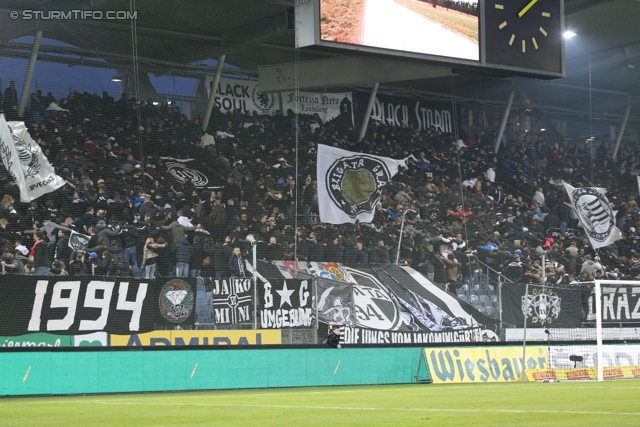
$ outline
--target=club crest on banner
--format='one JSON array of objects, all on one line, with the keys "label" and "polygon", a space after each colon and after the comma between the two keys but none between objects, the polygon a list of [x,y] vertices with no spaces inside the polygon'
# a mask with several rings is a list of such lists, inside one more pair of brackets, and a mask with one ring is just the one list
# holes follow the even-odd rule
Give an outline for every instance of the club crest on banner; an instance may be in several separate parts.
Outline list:
[{"label": "club crest on banner", "polygon": [[526,319],[531,319],[531,322],[535,324],[539,323],[541,325],[550,324],[559,317],[561,308],[561,298],[550,289],[544,287],[540,289],[536,289],[530,294],[526,294],[522,296],[522,311]]},{"label": "club crest on banner", "polygon": [[255,85],[252,91],[251,98],[253,103],[255,107],[259,109],[262,114],[269,113],[274,106],[275,102],[275,98],[273,94],[269,93],[259,92],[259,86]]},{"label": "club crest on banner", "polygon": [[565,182],[564,185],[572,205],[573,209],[581,222],[593,248],[597,249],[601,247],[607,246],[622,238],[622,232],[616,227],[615,216],[613,208],[606,197],[606,189],[594,187],[575,188]]},{"label": "club crest on banner", "polygon": [[61,187],[65,184],[63,178],[57,175],[39,145],[30,136],[24,122],[6,122],[4,116],[0,115],[0,157],[7,171],[20,189],[20,200],[25,203],[36,199]]},{"label": "club crest on banner", "polygon": [[319,144],[317,153],[318,163],[317,172],[319,212],[321,221],[333,224],[353,223],[357,221],[369,223],[373,220],[375,207],[380,201],[382,192],[387,183],[399,172],[400,168],[406,168],[412,156],[400,160],[379,156],[352,152],[331,146]]},{"label": "club crest on banner", "polygon": [[394,302],[388,290],[380,280],[374,276],[355,269],[347,270],[353,275],[360,285],[353,288],[357,322],[358,326],[368,328],[380,330],[397,330],[403,322],[397,306]]},{"label": "club crest on banner", "polygon": [[572,202],[576,209],[576,212],[582,223],[585,230],[593,240],[600,242],[604,242],[609,236],[615,225],[615,217],[612,209],[605,196],[593,188],[576,188],[572,195]]},{"label": "club crest on banner", "polygon": [[205,174],[182,163],[176,162],[167,162],[165,165],[170,176],[180,183],[184,183],[186,178],[189,178],[196,187],[202,187],[206,186],[209,182],[209,180]]},{"label": "club crest on banner", "polygon": [[183,280],[175,279],[166,283],[162,288],[160,292],[159,308],[163,317],[173,323],[180,323],[189,318],[194,308],[195,300],[191,286]]},{"label": "club crest on banner", "polygon": [[378,159],[363,155],[356,155],[337,159],[330,167],[326,174],[326,185],[330,196],[336,207],[352,218],[364,212],[371,212],[380,200],[383,188],[392,176],[385,163]]},{"label": "club crest on banner", "polygon": [[41,167],[39,163],[38,155],[38,151],[27,142],[16,134],[12,134],[12,136],[18,155],[25,177],[32,177],[37,176],[40,172]]}]

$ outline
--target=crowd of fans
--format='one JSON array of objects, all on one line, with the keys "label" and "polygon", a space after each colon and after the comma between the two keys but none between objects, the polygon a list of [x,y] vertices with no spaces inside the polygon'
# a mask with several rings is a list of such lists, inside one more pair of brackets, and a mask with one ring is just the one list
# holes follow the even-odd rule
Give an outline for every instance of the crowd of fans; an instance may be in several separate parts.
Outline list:
[{"label": "crowd of fans", "polygon": [[[5,168],[1,167],[0,238],[3,271],[8,274],[65,275],[90,274],[153,278],[167,275],[228,277],[248,274],[243,259],[252,250],[245,237],[251,233],[256,239],[259,260],[304,260],[312,262],[373,263],[399,262],[413,266],[438,284],[475,281],[479,269],[506,276],[509,280],[540,282],[543,275],[555,284],[591,280],[595,277],[636,278],[640,273],[640,238],[635,232],[640,223],[636,178],[640,151],[622,146],[616,160],[606,143],[596,148],[576,143],[550,143],[541,134],[512,139],[494,154],[495,132],[454,136],[432,128],[419,132],[411,126],[395,127],[372,122],[365,138],[358,142],[355,126],[341,119],[323,123],[318,116],[302,116],[297,126],[293,113],[266,116],[253,112],[213,113],[207,133],[217,136],[214,144],[201,144],[203,114],[191,121],[174,105],[121,97],[74,92],[60,101],[39,91],[32,95],[24,118],[30,132],[66,185],[30,203],[20,203],[19,189]],[[394,158],[415,158],[386,186],[372,223],[333,225],[321,223],[317,215],[316,160],[317,143]],[[596,252],[592,249],[569,203],[562,181],[578,186],[600,186],[606,188],[624,238]],[[182,183],[171,178],[163,165],[169,159],[201,159],[221,179],[218,188],[197,188],[187,179]],[[84,249],[73,250],[68,243],[72,231],[91,236]],[[15,120],[17,107],[3,102],[4,115]],[[17,101],[13,84],[5,91],[4,100]]]}]

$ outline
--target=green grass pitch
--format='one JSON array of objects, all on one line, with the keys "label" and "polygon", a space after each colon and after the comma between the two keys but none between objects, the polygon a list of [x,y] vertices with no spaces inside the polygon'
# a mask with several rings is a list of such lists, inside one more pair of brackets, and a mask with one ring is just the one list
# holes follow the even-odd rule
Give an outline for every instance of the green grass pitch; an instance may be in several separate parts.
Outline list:
[{"label": "green grass pitch", "polygon": [[133,426],[137,427],[150,426],[291,426],[439,426],[636,426],[640,425],[640,381],[622,381],[563,383],[527,383],[436,385],[412,385],[340,387],[225,391],[181,393],[133,394],[0,399],[0,426]]}]

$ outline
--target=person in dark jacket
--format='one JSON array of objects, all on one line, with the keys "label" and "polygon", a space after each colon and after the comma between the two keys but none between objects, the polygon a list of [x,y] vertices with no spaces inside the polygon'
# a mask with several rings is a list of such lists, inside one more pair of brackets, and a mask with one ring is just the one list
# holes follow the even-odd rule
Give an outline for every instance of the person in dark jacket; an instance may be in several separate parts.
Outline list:
[{"label": "person in dark jacket", "polygon": [[360,264],[367,264],[369,261],[369,255],[367,251],[363,248],[362,242],[358,241],[356,245],[357,253],[356,262]]},{"label": "person in dark jacket", "polygon": [[141,274],[138,263],[137,256],[137,234],[140,232],[132,226],[128,225],[123,228],[122,238],[123,246],[123,253],[124,259],[131,267],[132,272],[136,278],[141,278]]},{"label": "person in dark jacket", "polygon": [[325,343],[332,347],[337,348],[342,348],[342,345],[340,343],[340,327],[336,325],[334,326],[333,326],[331,331],[328,335],[323,341],[323,343]]},{"label": "person in dark jacket", "polygon": [[356,263],[358,256],[358,251],[356,247],[356,242],[350,238],[348,242],[345,246],[343,252],[343,262],[347,264],[352,263]]},{"label": "person in dark jacket", "polygon": [[226,278],[230,276],[229,267],[229,261],[233,253],[233,249],[230,245],[230,237],[226,236],[224,244],[215,244],[213,248],[213,260],[214,278]]},{"label": "person in dark jacket", "polygon": [[194,238],[194,242],[192,246],[192,254],[190,262],[190,277],[201,277],[202,268],[204,259],[207,256],[204,251],[204,245],[202,236],[196,235]]},{"label": "person in dark jacket", "polygon": [[246,262],[242,256],[240,248],[236,247],[233,251],[233,255],[230,257],[228,265],[232,277],[244,277],[247,275]]},{"label": "person in dark jacket", "polygon": [[33,275],[49,275],[49,269],[51,265],[51,261],[49,256],[48,239],[44,232],[38,231],[33,236],[35,244],[31,247],[30,258],[34,263],[35,270]]},{"label": "person in dark jacket", "polygon": [[278,260],[278,261],[282,260],[282,247],[277,242],[276,237],[271,237],[268,245],[266,246],[264,251],[266,260]]},{"label": "person in dark jacket", "polygon": [[176,262],[176,277],[189,277],[189,268],[191,260],[193,253],[193,247],[189,242],[186,235],[184,235],[183,239],[177,242],[173,250],[174,258]]},{"label": "person in dark jacket", "polygon": [[172,275],[173,271],[170,266],[171,252],[170,246],[166,240],[162,237],[160,237],[155,241],[159,245],[153,250],[157,255],[156,276]]},{"label": "person in dark jacket", "polygon": [[113,261],[111,255],[109,251],[104,251],[101,258],[98,262],[96,267],[95,274],[100,276],[105,275],[109,275],[109,273],[112,268]]},{"label": "person in dark jacket", "polygon": [[113,263],[113,267],[110,271],[110,275],[114,275],[120,277],[131,277],[131,267],[125,258],[123,254],[119,254],[116,261]]},{"label": "person in dark jacket", "polygon": [[72,251],[68,244],[69,242],[69,234],[60,228],[58,231],[58,238],[56,242],[56,247],[54,259],[63,263],[65,268],[69,265],[69,262],[71,258]]},{"label": "person in dark jacket", "polygon": [[326,247],[325,253],[325,257],[324,261],[329,262],[343,262],[343,247],[341,244],[341,238],[337,237],[333,239],[332,244]]}]

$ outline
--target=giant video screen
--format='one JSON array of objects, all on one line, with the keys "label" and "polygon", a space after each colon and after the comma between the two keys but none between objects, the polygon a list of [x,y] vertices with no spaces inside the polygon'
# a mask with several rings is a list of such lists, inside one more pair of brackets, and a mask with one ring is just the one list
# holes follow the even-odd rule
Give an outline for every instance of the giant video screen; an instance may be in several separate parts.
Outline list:
[{"label": "giant video screen", "polygon": [[478,0],[320,0],[320,41],[331,42],[402,51],[476,61],[480,60],[479,37]]}]

